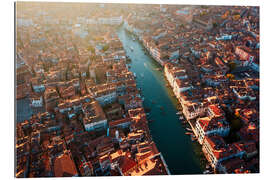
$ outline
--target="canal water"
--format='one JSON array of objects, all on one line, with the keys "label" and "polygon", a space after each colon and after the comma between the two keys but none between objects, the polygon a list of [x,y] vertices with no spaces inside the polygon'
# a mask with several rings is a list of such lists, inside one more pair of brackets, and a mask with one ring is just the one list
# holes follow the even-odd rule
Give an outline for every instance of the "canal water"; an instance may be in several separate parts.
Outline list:
[{"label": "canal water", "polygon": [[150,108],[149,119],[153,120],[149,124],[149,128],[153,139],[164,158],[172,175],[181,174],[197,174],[202,173],[202,169],[200,167],[200,161],[198,155],[195,154],[194,150],[194,146],[189,136],[185,134],[185,129],[183,128],[178,116],[176,115],[177,111],[177,101],[175,97],[174,98],[172,92],[166,85],[166,81],[162,71],[160,70],[161,66],[145,53],[143,47],[138,40],[133,40],[132,36],[121,27],[117,31],[118,36],[123,44],[127,56],[131,57],[130,71],[136,74],[137,86],[142,89],[142,94],[144,97],[144,106]]}]

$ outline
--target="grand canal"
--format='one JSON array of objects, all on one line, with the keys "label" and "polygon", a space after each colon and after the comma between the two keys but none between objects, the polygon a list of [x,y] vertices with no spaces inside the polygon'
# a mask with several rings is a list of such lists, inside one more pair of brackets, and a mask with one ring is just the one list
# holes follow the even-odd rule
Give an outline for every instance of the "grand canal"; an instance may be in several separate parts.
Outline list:
[{"label": "grand canal", "polygon": [[149,124],[150,131],[153,139],[164,158],[170,170],[171,174],[195,174],[202,173],[202,170],[200,166],[200,158],[195,152],[196,148],[190,137],[185,134],[185,130],[182,125],[177,115],[177,101],[168,87],[166,87],[166,81],[162,71],[160,70],[161,66],[145,53],[143,47],[138,40],[134,40],[132,36],[123,29],[121,26],[117,31],[118,36],[123,44],[126,54],[132,60],[130,64],[130,70],[137,75],[136,76],[137,86],[142,89],[142,94],[144,97],[144,106],[151,109],[148,119],[152,120]]}]

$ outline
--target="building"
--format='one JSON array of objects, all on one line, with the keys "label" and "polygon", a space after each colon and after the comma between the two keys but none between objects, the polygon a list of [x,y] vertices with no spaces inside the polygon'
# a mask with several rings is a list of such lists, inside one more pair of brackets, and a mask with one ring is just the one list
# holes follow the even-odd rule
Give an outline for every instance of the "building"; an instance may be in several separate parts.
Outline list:
[{"label": "building", "polygon": [[213,27],[213,25],[212,18],[208,16],[207,17],[201,16],[203,17],[195,16],[197,17],[193,17],[192,21],[194,25],[195,24],[197,27],[207,30],[211,30]]},{"label": "building", "polygon": [[189,120],[193,119],[199,116],[199,115],[203,115],[205,112],[205,110],[206,108],[204,103],[197,102],[199,103],[193,102],[188,102],[190,101],[182,103],[182,101],[180,101],[183,108],[183,113],[186,119]]},{"label": "building", "polygon": [[54,170],[54,176],[57,177],[77,177],[78,175],[78,171],[77,173],[76,167],[71,155],[70,151],[66,151],[61,155],[57,157],[56,158],[54,161],[54,166],[53,164]]},{"label": "building", "polygon": [[167,79],[170,85],[173,89],[173,91],[176,97],[179,98],[180,98],[180,93],[188,90],[192,88],[192,87],[187,79],[188,77],[185,70],[174,65],[170,63],[166,63],[164,67],[164,70],[165,76]]},{"label": "building", "polygon": [[38,97],[35,97],[31,98],[31,106],[34,107],[42,107],[43,105],[43,100],[42,96]]},{"label": "building", "polygon": [[256,97],[253,91],[252,90],[252,89],[244,87],[232,87],[232,90],[233,92],[236,96],[238,98],[241,100],[243,100],[250,99],[248,100],[252,101],[256,100]]},{"label": "building", "polygon": [[130,118],[125,118],[123,119],[117,120],[109,122],[109,127],[112,128],[116,128],[114,127],[121,128],[126,128],[130,126],[131,122],[132,119]]},{"label": "building", "polygon": [[67,99],[72,97],[75,96],[75,89],[73,85],[63,85],[58,87],[59,91],[59,95],[60,94],[62,98]]},{"label": "building", "polygon": [[104,17],[98,18],[98,22],[101,24],[114,25],[120,25],[123,21],[123,20],[122,16],[117,16],[113,17]]},{"label": "building", "polygon": [[34,92],[39,93],[40,92],[44,92],[45,91],[45,87],[43,83],[42,85],[42,81],[41,78],[37,77],[31,79],[31,84],[34,91]]},{"label": "building", "polygon": [[208,118],[210,117],[199,118],[197,119],[195,129],[195,135],[197,136],[199,144],[203,144],[205,136],[218,135],[223,137],[228,135],[230,130],[230,127],[228,123],[225,119],[224,117],[220,116],[221,117],[216,117]]},{"label": "building", "polygon": [[191,23],[193,19],[193,13],[191,9],[189,8],[184,8],[176,10],[175,14],[177,19],[179,19],[183,21],[184,22]]},{"label": "building", "polygon": [[57,107],[60,98],[55,88],[50,87],[46,88],[46,89],[44,93],[44,99],[46,110],[46,111],[50,111],[54,110],[55,107]]},{"label": "building", "polygon": [[124,106],[126,111],[130,110],[128,109],[133,109],[143,107],[143,102],[141,98],[137,97],[130,97],[129,95],[129,98],[125,98],[124,101]]},{"label": "building", "polygon": [[113,84],[101,84],[103,85],[98,85],[93,87],[89,87],[88,90],[88,91],[92,96],[94,98],[102,105],[100,106],[106,106],[104,105],[110,104],[116,101],[117,97],[116,86]]},{"label": "building", "polygon": [[110,172],[109,170],[111,169],[110,156],[107,154],[104,155],[99,158],[99,162],[101,169],[102,173],[103,172],[105,176],[110,174],[108,173]]},{"label": "building", "polygon": [[86,131],[90,131],[106,129],[107,125],[107,120],[105,114],[102,109],[98,102],[99,101],[91,101],[93,102],[85,103],[82,108],[84,114],[83,123]]},{"label": "building", "polygon": [[235,54],[237,54],[240,58],[240,60],[247,61],[243,64],[245,65],[247,65],[252,62],[253,62],[254,58],[255,57],[251,54],[249,49],[243,46],[237,46],[235,49]]},{"label": "building", "polygon": [[81,165],[79,167],[80,174],[83,176],[92,176],[94,175],[93,166],[90,161],[87,161],[87,163],[84,159],[81,163]]},{"label": "building", "polygon": [[204,142],[202,148],[203,153],[204,153],[206,158],[210,164],[215,170],[218,169],[221,162],[235,157],[239,157],[242,158],[245,152],[242,150],[238,148],[233,144],[226,144],[221,136],[205,136]]}]

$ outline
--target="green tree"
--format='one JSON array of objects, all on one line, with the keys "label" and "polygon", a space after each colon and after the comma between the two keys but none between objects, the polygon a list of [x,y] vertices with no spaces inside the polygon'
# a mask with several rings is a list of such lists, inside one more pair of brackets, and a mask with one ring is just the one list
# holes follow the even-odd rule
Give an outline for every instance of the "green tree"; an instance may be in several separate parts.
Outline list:
[{"label": "green tree", "polygon": [[109,45],[105,45],[104,47],[103,45],[103,51],[105,52],[109,49]]},{"label": "green tree", "polygon": [[90,52],[94,54],[95,52],[94,46],[93,48],[90,44],[87,49],[88,51],[92,51]]}]

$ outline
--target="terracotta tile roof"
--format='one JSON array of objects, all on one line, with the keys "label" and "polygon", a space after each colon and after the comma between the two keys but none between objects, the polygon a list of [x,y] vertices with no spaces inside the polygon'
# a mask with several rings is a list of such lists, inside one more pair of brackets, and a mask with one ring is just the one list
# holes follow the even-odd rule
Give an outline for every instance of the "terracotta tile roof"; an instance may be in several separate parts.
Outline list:
[{"label": "terracotta tile roof", "polygon": [[126,123],[131,122],[132,119],[130,118],[126,118],[122,119],[109,122],[109,126],[112,127],[120,125]]},{"label": "terracotta tile roof", "polygon": [[235,170],[242,167],[244,164],[245,163],[244,160],[243,160],[239,158],[234,158],[232,159],[231,159],[221,162],[221,165],[226,168],[226,172],[229,173],[231,173]]},{"label": "terracotta tile roof", "polygon": [[218,105],[210,105],[209,108],[215,115],[216,116],[221,116],[222,115],[222,111],[216,106]]},{"label": "terracotta tile roof", "polygon": [[137,165],[137,164],[128,154],[130,153],[126,153],[124,157],[121,159],[120,158],[119,164],[120,168],[122,171],[122,173],[125,173],[129,170]]},{"label": "terracotta tile roof", "polygon": [[69,177],[78,175],[78,173],[76,169],[75,165],[69,153],[66,153],[56,158],[54,162],[54,175],[57,177]]}]

